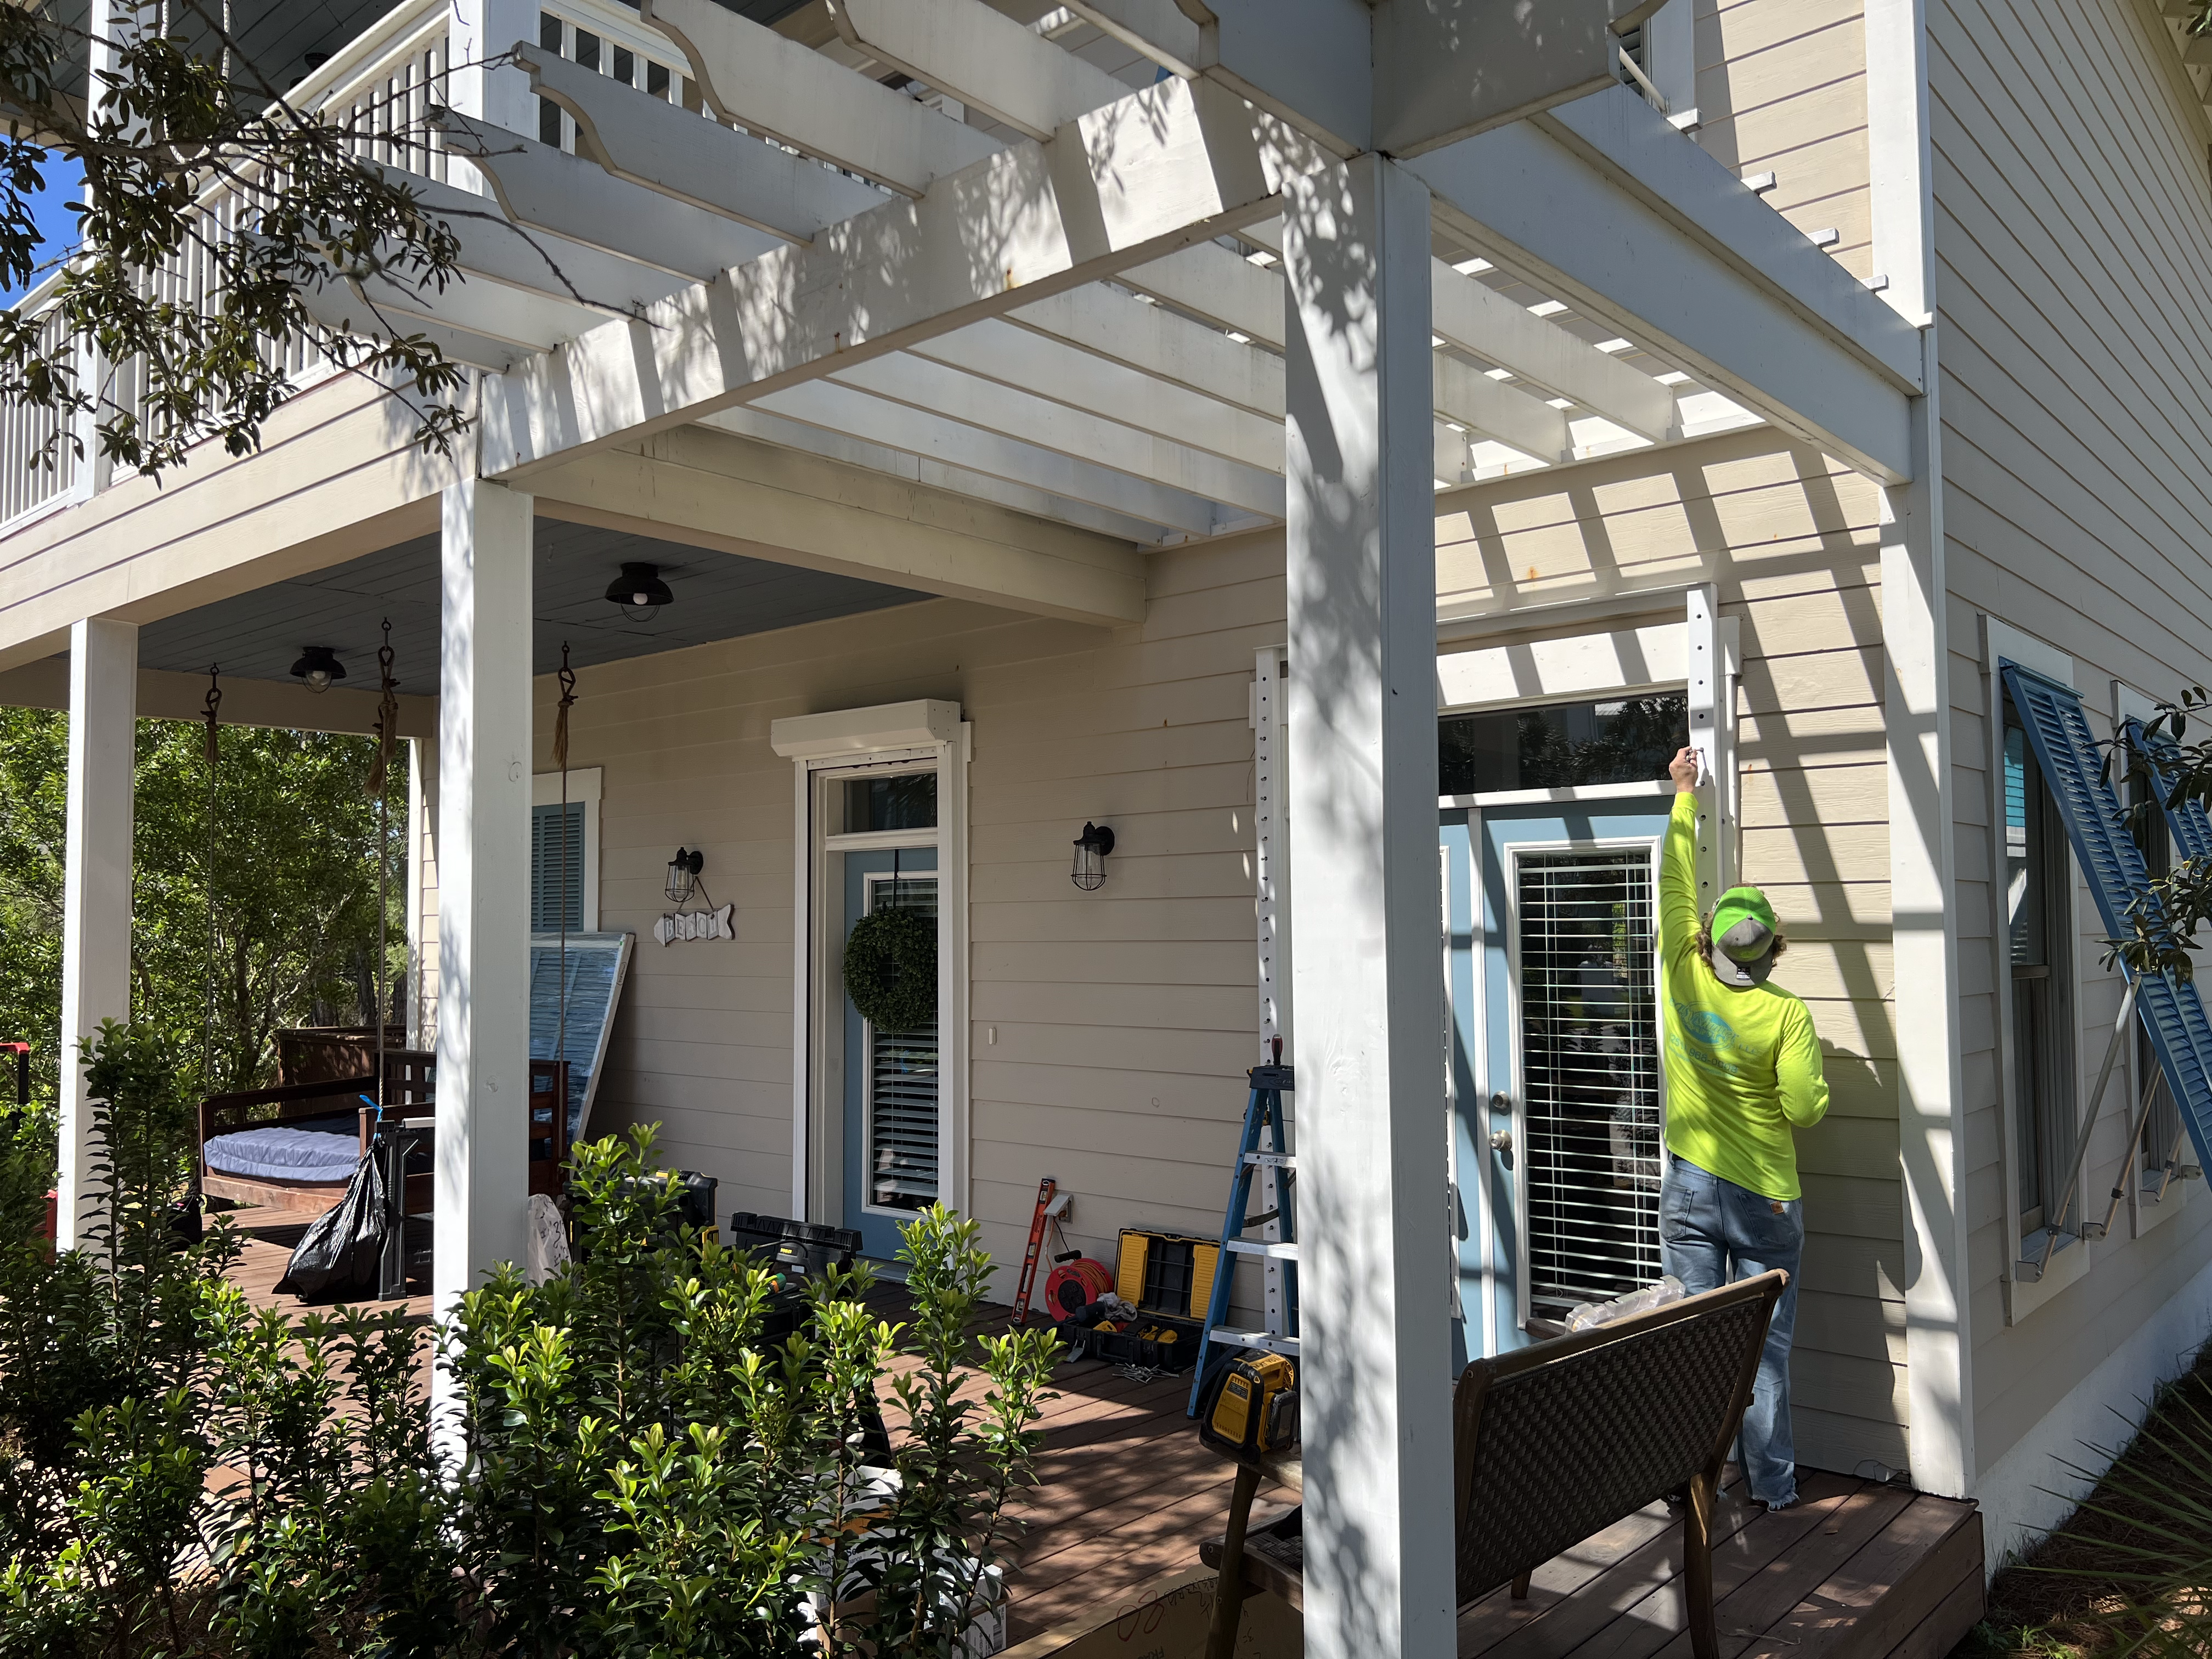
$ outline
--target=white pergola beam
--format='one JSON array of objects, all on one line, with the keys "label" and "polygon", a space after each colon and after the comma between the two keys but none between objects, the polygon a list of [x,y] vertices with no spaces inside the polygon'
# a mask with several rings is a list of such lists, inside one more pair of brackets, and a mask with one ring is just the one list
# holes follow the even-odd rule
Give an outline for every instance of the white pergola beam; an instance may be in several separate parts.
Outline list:
[{"label": "white pergola beam", "polygon": [[1432,399],[1435,413],[1551,465],[1571,459],[1572,441],[1566,413],[1441,353],[1432,353]]},{"label": "white pergola beam", "polygon": [[519,42],[512,55],[539,94],[553,100],[576,119],[583,149],[614,176],[793,241],[810,241],[824,228],[883,204],[882,191],[755,137],[748,136],[535,46]]},{"label": "white pergola beam", "polygon": [[1109,36],[1175,74],[1188,78],[1197,76],[1202,51],[1201,27],[1172,0],[1066,0],[1067,9]]},{"label": "white pergola beam", "polygon": [[1282,510],[1281,476],[1205,453],[1074,407],[969,374],[912,353],[897,353],[836,368],[829,378],[838,383],[943,417],[1118,471],[1146,483],[1239,508],[1241,514],[1279,519]]},{"label": "white pergola beam", "polygon": [[[509,286],[483,276],[425,289],[374,274],[346,284],[366,307],[371,306],[392,319],[404,333],[418,320],[428,320],[491,340],[504,341],[531,351],[542,351],[605,323],[605,313],[538,292]],[[327,287],[321,291],[326,301],[336,291]]]},{"label": "white pergola beam", "polygon": [[1158,531],[1206,536],[1218,528],[1218,509],[1203,498],[937,415],[826,380],[807,382],[768,395],[751,405],[777,416],[998,478],[1045,493],[1068,497],[1156,526]]},{"label": "white pergola beam", "polygon": [[[592,452],[539,475],[538,510],[548,516],[612,529],[1097,627],[1142,621],[1147,599],[1144,556],[1131,544],[945,494],[906,478],[873,474],[714,429],[726,416],[718,416],[628,447]],[[818,382],[799,390],[872,401]]]},{"label": "white pergola beam", "polygon": [[917,198],[934,182],[975,165],[1000,146],[990,136],[836,64],[830,58],[708,0],[642,0],[642,20],[672,40],[687,58],[705,102],[722,118]]},{"label": "white pergola beam", "polygon": [[1280,274],[1255,266],[1243,258],[1209,240],[1179,251],[1171,256],[1135,265],[1121,272],[1119,279],[1134,289],[1279,351],[1284,349],[1283,294]]},{"label": "white pergola beam", "polygon": [[1284,364],[1281,356],[1229,339],[1218,331],[1103,284],[1092,284],[1018,307],[1009,314],[1009,320],[1126,365],[1156,379],[1182,386],[1279,422],[1284,408]]},{"label": "white pergola beam", "polygon": [[1149,544],[1160,540],[1160,528],[1067,496],[822,427],[805,424],[754,405],[723,410],[701,424],[774,446],[830,459],[1088,530],[1131,544]]},{"label": "white pergola beam", "polygon": [[1047,143],[1012,145],[911,201],[897,198],[821,234],[813,246],[780,248],[657,305],[635,321],[610,322],[486,385],[482,443],[487,472],[517,477],[569,451],[677,425],[1146,262],[1272,212],[1283,176],[1315,162],[1310,146],[1208,84],[1168,80],[1081,118]]},{"label": "white pergola beam", "polygon": [[450,152],[468,157],[489,183],[498,207],[510,222],[699,280],[784,246],[787,240],[615,178],[602,167],[538,142],[451,111],[434,111],[432,120],[444,131]]},{"label": "white pergola beam", "polygon": [[[1431,185],[1440,216],[1501,266],[1624,335],[1644,340],[1705,385],[1880,480],[1899,483],[1911,475],[1908,401],[1919,385],[1917,333],[1626,88],[1583,101],[1571,128],[1556,114],[1485,134],[1405,163]],[[1809,264],[1780,258],[1784,235],[1796,237]],[[1631,181],[1640,177],[1668,192],[1656,199]],[[1575,133],[1597,134],[1596,143],[1569,140]]]},{"label": "white pergola beam", "polygon": [[[1215,399],[1004,319],[993,319],[917,344],[911,354],[1032,395],[1279,477],[1283,463],[1281,422]],[[1129,309],[1156,313],[1157,308],[1132,304]]]},{"label": "white pergola beam", "polygon": [[1679,426],[1674,395],[1654,378],[1597,349],[1562,327],[1542,319],[1497,290],[1437,259],[1431,268],[1433,331],[1450,343],[1481,356],[1626,429],[1654,441],[1664,441]]},{"label": "white pergola beam", "polygon": [[381,318],[353,283],[337,282],[314,286],[302,284],[296,289],[303,308],[318,321],[339,331],[369,339],[385,339],[417,334],[429,341],[451,362],[495,374],[504,372],[537,349],[504,339],[488,337],[392,307]]},{"label": "white pergola beam", "polygon": [[1068,122],[1125,96],[1131,88],[977,0],[829,0],[839,33],[848,45],[966,104],[1031,138],[1042,141]]},{"label": "white pergola beam", "polygon": [[86,618],[71,625],[69,669],[68,763],[64,857],[63,966],[60,1014],[60,1114],[56,1217],[58,1247],[65,1249],[91,1247],[89,1231],[100,1219],[94,1201],[101,1148],[94,1136],[92,1102],[79,1058],[79,1044],[96,1036],[102,1020],[126,1021],[131,1015],[136,691],[137,682],[138,627],[106,618]]}]

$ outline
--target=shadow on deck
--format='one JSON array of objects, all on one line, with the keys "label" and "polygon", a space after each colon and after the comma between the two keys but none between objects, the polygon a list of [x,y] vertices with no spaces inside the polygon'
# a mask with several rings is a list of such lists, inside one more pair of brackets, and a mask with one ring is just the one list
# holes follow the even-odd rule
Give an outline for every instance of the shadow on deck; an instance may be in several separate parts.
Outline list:
[{"label": "shadow on deck", "polygon": [[[1975,1505],[1822,1472],[1804,1471],[1799,1506],[1772,1516],[1727,1491],[1717,1518],[1715,1572],[1721,1659],[1942,1659],[1981,1616],[1984,1602],[1982,1530]],[[1015,1547],[1012,1640],[1095,1627],[1133,1605],[1165,1575],[1200,1566],[1200,1545],[1222,1530],[1233,1480],[1230,1466],[1202,1446],[1184,1413],[1189,1376],[1143,1379],[1087,1359],[1062,1365],[1043,1419],[1039,1486],[1014,1511],[1028,1529]],[[1458,1624],[1462,1659],[1686,1659],[1680,1522],[1658,1504],[1611,1527],[1535,1571],[1528,1601],[1516,1604],[1503,1589],[1466,1609]],[[257,1304],[298,1307],[274,1292],[293,1235],[252,1239],[233,1278]],[[1264,1486],[1252,1516],[1255,1531],[1282,1511]],[[900,1316],[899,1291],[881,1290],[885,1317]],[[1006,1310],[992,1309],[977,1328],[1004,1329]],[[401,1306],[427,1319],[430,1298],[417,1295]]]}]

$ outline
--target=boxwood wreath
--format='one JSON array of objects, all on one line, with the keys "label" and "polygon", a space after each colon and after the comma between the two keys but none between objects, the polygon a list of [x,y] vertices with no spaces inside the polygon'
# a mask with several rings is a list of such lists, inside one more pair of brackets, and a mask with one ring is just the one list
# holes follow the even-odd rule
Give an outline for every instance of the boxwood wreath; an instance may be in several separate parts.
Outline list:
[{"label": "boxwood wreath", "polygon": [[864,1018],[880,1030],[906,1033],[933,1026],[937,1010],[937,939],[933,920],[908,908],[887,908],[872,912],[857,921],[847,941],[843,963],[844,988]]}]

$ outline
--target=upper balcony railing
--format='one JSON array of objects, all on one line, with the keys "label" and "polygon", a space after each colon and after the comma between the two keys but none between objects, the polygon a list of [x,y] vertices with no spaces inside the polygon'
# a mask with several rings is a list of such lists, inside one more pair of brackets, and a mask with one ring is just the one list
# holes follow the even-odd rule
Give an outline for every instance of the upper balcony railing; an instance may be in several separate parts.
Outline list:
[{"label": "upper balcony railing", "polygon": [[[432,106],[447,100],[448,23],[453,0],[404,0],[356,40],[295,85],[286,96],[291,106],[351,130],[356,152],[367,160],[441,183],[448,179],[448,158],[429,119]],[[540,10],[539,46],[696,111],[700,99],[672,45],[613,0],[562,0]],[[87,498],[107,482],[94,453],[92,420],[82,420],[76,435],[87,452],[82,460],[59,436],[64,418],[43,409],[0,404],[0,536],[39,515]],[[218,273],[204,249],[194,246],[145,277],[165,298],[200,308],[215,304]],[[104,409],[141,414],[140,375],[134,363],[99,365],[94,376]],[[228,185],[209,192],[200,204],[210,240],[228,239],[251,214],[251,200]],[[329,368],[304,334],[265,343],[298,389],[323,378]],[[574,122],[549,101],[540,100],[537,138],[574,153]],[[31,315],[51,308],[58,271],[21,301]],[[58,313],[52,313],[47,326],[58,329]]]}]

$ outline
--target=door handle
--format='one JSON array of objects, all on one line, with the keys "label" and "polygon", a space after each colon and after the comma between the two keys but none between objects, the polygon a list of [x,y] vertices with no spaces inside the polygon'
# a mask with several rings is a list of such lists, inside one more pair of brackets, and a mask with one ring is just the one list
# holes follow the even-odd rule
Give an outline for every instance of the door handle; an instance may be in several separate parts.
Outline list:
[{"label": "door handle", "polygon": [[1514,1166],[1512,1132],[1509,1128],[1493,1131],[1489,1139],[1490,1146],[1499,1157],[1504,1167],[1510,1170]]}]

